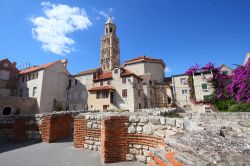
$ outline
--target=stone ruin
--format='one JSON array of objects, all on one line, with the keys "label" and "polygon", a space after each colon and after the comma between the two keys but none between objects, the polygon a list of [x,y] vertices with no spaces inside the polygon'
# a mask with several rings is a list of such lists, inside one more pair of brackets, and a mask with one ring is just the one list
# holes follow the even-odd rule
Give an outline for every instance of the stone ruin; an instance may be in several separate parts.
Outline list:
[{"label": "stone ruin", "polygon": [[144,109],[133,113],[125,112],[121,113],[111,112],[62,112],[42,115],[28,116],[18,116],[0,117],[0,139],[4,137],[13,140],[35,139],[47,142],[53,142],[70,136],[72,126],[74,129],[74,147],[97,151],[101,152],[102,158],[105,163],[111,163],[123,161],[140,161],[151,166],[158,165],[219,165],[223,166],[238,165],[249,165],[250,161],[250,113],[183,113],[173,108],[168,109]]}]

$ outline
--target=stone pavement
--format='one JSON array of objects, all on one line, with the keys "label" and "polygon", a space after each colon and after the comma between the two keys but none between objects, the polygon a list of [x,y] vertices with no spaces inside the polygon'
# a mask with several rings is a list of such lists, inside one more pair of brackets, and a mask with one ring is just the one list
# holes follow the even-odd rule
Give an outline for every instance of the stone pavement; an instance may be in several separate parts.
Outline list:
[{"label": "stone pavement", "polygon": [[20,143],[6,142],[0,142],[0,165],[3,166],[144,166],[144,164],[139,162],[124,162],[108,164],[104,164],[101,160],[100,152],[84,150],[82,149],[75,149],[73,146],[73,142],[69,140],[69,141],[65,140],[60,142],[53,143],[47,144],[49,143],[39,143],[32,141],[24,142]]}]

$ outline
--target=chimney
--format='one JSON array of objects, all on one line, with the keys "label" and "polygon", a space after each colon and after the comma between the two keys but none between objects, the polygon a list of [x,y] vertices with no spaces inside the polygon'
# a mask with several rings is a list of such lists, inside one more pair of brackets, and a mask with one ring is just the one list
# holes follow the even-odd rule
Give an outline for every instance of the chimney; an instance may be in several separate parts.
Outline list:
[{"label": "chimney", "polygon": [[68,60],[67,59],[63,59],[62,61],[61,59],[61,63],[65,66],[63,67],[67,68]]},{"label": "chimney", "polygon": [[13,62],[13,66],[16,67],[17,63],[15,62]]}]

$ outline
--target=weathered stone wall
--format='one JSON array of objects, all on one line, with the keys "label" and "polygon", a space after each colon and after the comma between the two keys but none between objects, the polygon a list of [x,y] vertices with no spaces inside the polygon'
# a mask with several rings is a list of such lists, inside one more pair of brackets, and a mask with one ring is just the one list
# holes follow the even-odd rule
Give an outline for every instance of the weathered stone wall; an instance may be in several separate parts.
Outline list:
[{"label": "weathered stone wall", "polygon": [[87,113],[81,114],[75,118],[74,123],[74,146],[78,148],[83,148],[91,150],[101,150],[104,162],[108,163],[128,160],[129,161],[138,160],[145,163],[149,162],[149,151],[153,149],[159,147],[165,149],[165,144],[164,140],[167,135],[171,135],[184,130],[184,121],[179,118],[169,118],[161,116],[155,115],[150,115],[150,113],[145,112],[141,113],[139,112],[137,113]]},{"label": "weathered stone wall", "polygon": [[1,117],[3,109],[6,107],[10,107],[12,108],[12,112],[11,115],[18,114],[22,115],[23,114],[33,114],[38,113],[38,106],[36,98],[32,98],[16,97],[0,97],[0,117]]},{"label": "weathered stone wall", "polygon": [[[105,163],[109,163],[123,161],[132,161],[137,160],[152,165],[175,165],[210,164],[214,162],[213,160],[206,161],[205,158],[209,156],[209,154],[204,154],[202,158],[193,148],[191,150],[185,145],[185,141],[200,144],[200,147],[194,146],[197,149],[205,149],[210,146],[213,148],[219,148],[212,144],[219,144],[223,146],[228,145],[230,150],[230,144],[225,143],[221,144],[220,142],[215,140],[211,142],[202,143],[203,137],[213,139],[208,136],[210,136],[223,141],[225,135],[227,135],[227,126],[232,126],[232,131],[237,130],[243,131],[240,136],[244,136],[235,144],[239,144],[239,141],[250,145],[250,141],[244,141],[250,134],[249,128],[239,126],[245,126],[250,125],[245,121],[249,121],[250,117],[250,113],[227,113],[193,114],[181,114],[181,118],[171,118],[166,116],[166,110],[162,109],[150,109],[132,113],[85,113],[75,117],[75,121],[74,146],[78,148],[83,148],[91,150],[100,150]],[[211,133],[210,129],[218,132],[218,138]],[[200,131],[209,131],[202,136],[201,137]],[[244,148],[240,144],[236,149]],[[188,140],[181,140],[182,137]],[[202,154],[202,150],[198,153]]]}]

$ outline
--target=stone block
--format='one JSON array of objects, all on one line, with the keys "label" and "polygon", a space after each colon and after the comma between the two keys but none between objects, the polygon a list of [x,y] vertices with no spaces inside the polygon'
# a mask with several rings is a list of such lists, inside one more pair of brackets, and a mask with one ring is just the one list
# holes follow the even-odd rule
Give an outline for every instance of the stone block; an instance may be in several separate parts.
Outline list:
[{"label": "stone block", "polygon": [[141,149],[142,147],[142,145],[133,145],[133,147],[137,149]]},{"label": "stone block", "polygon": [[160,120],[161,125],[165,125],[166,123],[166,121],[164,117],[161,117]]},{"label": "stone block", "polygon": [[141,120],[136,116],[130,116],[129,119],[130,122],[139,122]]},{"label": "stone block", "polygon": [[170,118],[167,119],[167,124],[173,126],[177,125],[176,124],[176,119]]},{"label": "stone block", "polygon": [[132,125],[131,124],[128,128],[128,133],[135,133],[136,130],[134,126]]},{"label": "stone block", "polygon": [[141,133],[143,129],[141,126],[137,126],[136,131],[139,133]]},{"label": "stone block", "polygon": [[135,158],[136,157],[132,154],[126,154],[126,160],[129,161],[133,161]]},{"label": "stone block", "polygon": [[182,119],[177,119],[176,122],[176,127],[179,128],[184,129],[184,124]]},{"label": "stone block", "polygon": [[136,155],[136,159],[141,162],[146,163],[146,156],[142,155]]},{"label": "stone block", "polygon": [[153,132],[153,125],[149,123],[143,127],[143,133],[146,134],[152,134]]}]

